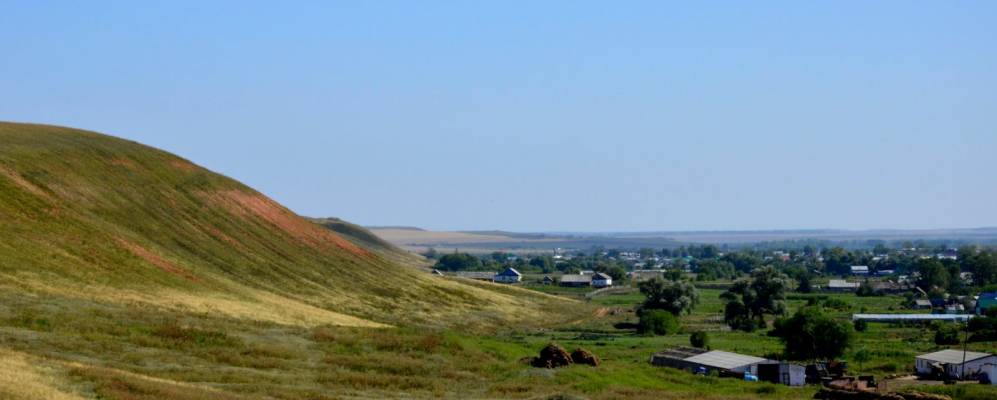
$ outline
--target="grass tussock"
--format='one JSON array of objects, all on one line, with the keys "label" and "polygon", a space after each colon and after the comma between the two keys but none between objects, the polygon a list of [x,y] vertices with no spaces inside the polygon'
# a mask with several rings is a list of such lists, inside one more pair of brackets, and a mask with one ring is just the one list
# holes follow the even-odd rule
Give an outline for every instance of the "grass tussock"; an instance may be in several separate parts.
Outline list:
[{"label": "grass tussock", "polygon": [[23,353],[0,349],[0,398],[14,400],[31,400],[40,399],[63,400],[81,400],[85,398],[74,391],[68,381],[60,377],[60,371],[54,368],[44,366],[42,362],[36,358]]},{"label": "grass tussock", "polygon": [[158,400],[163,399],[186,400],[245,400],[249,397],[224,392],[216,389],[150,378],[121,372],[106,368],[84,367],[71,369],[70,376],[77,379],[84,380],[91,383],[94,391],[100,398],[120,400]]}]

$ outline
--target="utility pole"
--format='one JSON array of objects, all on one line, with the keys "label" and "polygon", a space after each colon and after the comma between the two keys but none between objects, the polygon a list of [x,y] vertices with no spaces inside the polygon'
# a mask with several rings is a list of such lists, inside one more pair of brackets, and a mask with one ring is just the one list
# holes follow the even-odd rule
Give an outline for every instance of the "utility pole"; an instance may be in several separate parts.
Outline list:
[{"label": "utility pole", "polygon": [[966,355],[968,343],[968,323],[964,325],[964,330],[963,351],[964,349],[962,364],[960,368],[960,380],[965,380],[965,369]]}]

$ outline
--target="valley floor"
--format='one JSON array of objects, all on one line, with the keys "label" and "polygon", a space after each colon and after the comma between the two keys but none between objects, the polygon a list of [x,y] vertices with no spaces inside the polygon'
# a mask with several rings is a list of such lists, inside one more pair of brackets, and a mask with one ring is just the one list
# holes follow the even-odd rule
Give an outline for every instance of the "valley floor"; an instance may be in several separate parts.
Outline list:
[{"label": "valley floor", "polygon": [[[546,327],[510,326],[495,330],[474,332],[464,329],[424,326],[369,328],[324,326],[308,328],[217,316],[210,313],[181,313],[138,304],[110,304],[55,297],[33,297],[5,289],[0,294],[0,398],[107,399],[295,399],[370,398],[544,398],[548,397],[606,399],[755,399],[811,399],[817,387],[796,388],[724,378],[696,376],[683,371],[648,365],[651,353],[674,345],[688,345],[688,334],[649,337],[636,335],[626,324],[636,322],[632,309],[640,300],[639,293],[625,291],[585,300],[585,290],[550,287],[533,288],[584,300],[561,321]],[[867,332],[858,334],[857,347],[872,350],[874,359],[861,365],[851,363],[851,372],[883,376],[911,370],[914,355],[937,348],[926,329],[873,324]],[[710,331],[712,348],[763,356],[781,350],[778,340],[760,333],[729,332],[716,320],[721,311],[718,289],[703,289],[697,311],[683,318],[684,329]],[[523,361],[552,340],[571,350],[579,346],[591,350],[604,361],[600,367],[576,366],[554,370],[532,368]],[[850,307],[839,311],[842,318],[858,310],[883,311],[900,303],[900,297],[858,297],[836,294]],[[980,385],[936,386],[922,390],[946,392],[960,399],[997,398],[997,389]],[[993,351],[994,343],[975,343],[971,348]],[[806,299],[793,297],[791,309],[801,305]]]}]

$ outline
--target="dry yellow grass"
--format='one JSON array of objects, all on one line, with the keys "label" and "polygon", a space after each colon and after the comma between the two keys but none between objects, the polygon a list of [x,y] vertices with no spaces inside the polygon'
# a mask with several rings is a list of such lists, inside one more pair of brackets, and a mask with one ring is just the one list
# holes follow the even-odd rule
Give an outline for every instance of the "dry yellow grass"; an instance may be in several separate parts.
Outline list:
[{"label": "dry yellow grass", "polygon": [[40,280],[33,277],[23,275],[10,278],[19,282],[21,287],[44,296],[50,295],[116,304],[130,304],[139,303],[181,312],[199,313],[250,320],[263,321],[308,328],[323,325],[329,325],[359,327],[386,327],[387,325],[313,306],[306,303],[272,293],[230,283],[230,290],[225,292],[190,292],[169,288],[158,288],[150,290],[137,290],[95,285],[79,286],[66,283]]},{"label": "dry yellow grass", "polygon": [[59,372],[57,367],[46,366],[41,359],[18,352],[0,348],[0,398],[14,400],[35,400],[39,399],[62,400],[81,400],[86,398],[71,391],[69,383],[61,378],[64,374]]}]

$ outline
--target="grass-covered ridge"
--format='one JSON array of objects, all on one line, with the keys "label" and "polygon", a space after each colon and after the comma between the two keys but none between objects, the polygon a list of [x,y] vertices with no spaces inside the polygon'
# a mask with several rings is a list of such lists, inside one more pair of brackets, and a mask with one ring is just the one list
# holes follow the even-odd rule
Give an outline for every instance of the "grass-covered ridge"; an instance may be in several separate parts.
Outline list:
[{"label": "grass-covered ridge", "polygon": [[0,123],[0,276],[5,290],[45,297],[55,296],[118,304],[140,304],[308,327],[326,324],[356,326],[413,325],[495,325],[536,318],[538,310],[561,308],[566,302],[524,291],[511,294],[437,278],[398,263],[297,215],[249,187],[198,166],[180,157],[126,140],[81,130],[41,125]]},{"label": "grass-covered ridge", "polygon": [[392,261],[415,266],[427,267],[432,264],[423,257],[415,253],[404,250],[382,239],[372,232],[367,229],[339,218],[331,217],[324,218],[313,218],[312,221],[335,232],[344,238],[361,247],[379,254],[379,255]]}]

